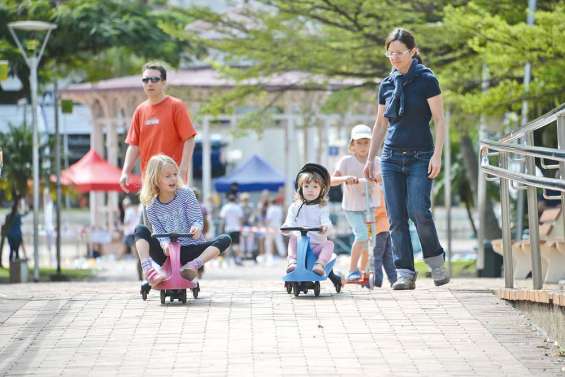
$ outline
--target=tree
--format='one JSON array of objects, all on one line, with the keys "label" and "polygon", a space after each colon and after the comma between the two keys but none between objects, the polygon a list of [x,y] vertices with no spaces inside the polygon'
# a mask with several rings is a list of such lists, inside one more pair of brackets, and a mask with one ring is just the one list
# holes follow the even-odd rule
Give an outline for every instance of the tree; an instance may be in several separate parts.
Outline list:
[{"label": "tree", "polygon": [[162,30],[168,24],[181,28],[192,20],[184,10],[169,8],[159,8],[145,5],[146,1],[118,0],[73,0],[63,1],[41,0],[4,0],[0,5],[0,55],[8,59],[12,70],[23,84],[23,88],[16,92],[8,92],[0,89],[0,103],[16,103],[18,99],[29,96],[29,71],[16,47],[7,27],[8,22],[26,19],[42,20],[57,24],[57,29],[53,32],[40,65],[40,83],[48,82],[55,76],[93,81],[139,71],[142,62],[148,59],[158,59],[177,67],[182,58],[189,58],[199,53],[184,41],[177,40]]},{"label": "tree", "polygon": [[[174,36],[222,53],[224,72],[239,80],[255,79],[287,71],[298,70],[330,78],[353,77],[364,79],[362,87],[373,90],[378,80],[388,74],[390,67],[382,52],[385,38],[395,26],[404,26],[414,32],[425,61],[439,76],[458,136],[468,184],[476,192],[478,171],[475,141],[479,114],[499,115],[518,109],[523,98],[530,100],[531,118],[565,100],[562,83],[565,75],[563,52],[563,43],[565,22],[564,1],[538,0],[537,24],[533,28],[526,25],[527,0],[475,1],[443,1],[421,0],[408,2],[348,0],[262,0],[254,2],[255,6],[242,8],[225,16],[201,7],[193,11],[194,17],[206,22],[209,26],[205,33],[187,33],[183,30],[166,29]],[[487,205],[487,238],[500,238],[500,229],[492,205]],[[527,94],[521,84],[524,65],[529,60],[533,65],[533,83]],[[491,67],[491,85],[487,92],[481,90],[481,71],[484,63]],[[241,101],[242,95],[225,97],[228,101],[235,97]]]},{"label": "tree", "polygon": [[[28,191],[28,179],[31,175],[32,167],[32,163],[31,159],[32,153],[32,134],[30,129],[24,124],[19,127],[9,125],[9,133],[0,133],[0,146],[2,146],[4,162],[0,185],[9,196],[14,204],[21,198],[26,196]],[[2,259],[2,252],[5,239],[5,235],[2,231],[0,242],[0,263]]]}]

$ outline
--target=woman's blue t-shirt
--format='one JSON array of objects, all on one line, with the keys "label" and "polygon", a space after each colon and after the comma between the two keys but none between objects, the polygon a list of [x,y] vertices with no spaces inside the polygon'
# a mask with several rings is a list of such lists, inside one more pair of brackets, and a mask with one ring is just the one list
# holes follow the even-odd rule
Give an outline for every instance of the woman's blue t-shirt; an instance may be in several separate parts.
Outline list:
[{"label": "woman's blue t-shirt", "polygon": [[[434,149],[434,144],[430,128],[431,112],[427,99],[439,95],[441,92],[437,78],[431,72],[426,72],[416,77],[404,86],[405,104],[404,114],[400,117],[393,120],[389,120],[389,125],[384,143],[385,147],[421,151],[430,151]],[[383,79],[380,85],[378,95],[379,104],[385,105],[392,100],[395,87],[394,82],[388,77]]]}]

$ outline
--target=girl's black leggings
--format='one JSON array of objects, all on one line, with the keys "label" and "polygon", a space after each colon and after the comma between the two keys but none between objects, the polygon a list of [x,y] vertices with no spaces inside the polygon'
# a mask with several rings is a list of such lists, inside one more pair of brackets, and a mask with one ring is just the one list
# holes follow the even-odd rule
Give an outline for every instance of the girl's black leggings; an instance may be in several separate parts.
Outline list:
[{"label": "girl's black leggings", "polygon": [[[222,234],[209,241],[205,241],[195,244],[181,246],[180,254],[181,266],[193,260],[202,254],[209,246],[213,246],[219,249],[221,255],[231,245],[231,238],[226,234]],[[136,241],[142,239],[149,243],[149,252],[152,259],[161,266],[165,263],[167,257],[164,253],[158,240],[150,235],[151,233],[147,226],[140,224],[136,228],[134,233]]]}]

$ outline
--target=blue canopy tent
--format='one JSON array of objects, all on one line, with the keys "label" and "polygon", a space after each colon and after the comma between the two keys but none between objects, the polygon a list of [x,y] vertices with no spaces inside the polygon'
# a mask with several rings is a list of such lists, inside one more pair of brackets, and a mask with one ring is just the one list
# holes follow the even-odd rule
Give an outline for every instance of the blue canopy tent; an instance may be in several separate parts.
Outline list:
[{"label": "blue canopy tent", "polygon": [[267,190],[272,191],[276,191],[286,183],[284,177],[275,170],[265,161],[257,155],[253,155],[251,158],[237,168],[227,176],[219,178],[214,181],[214,186],[217,192],[229,192],[231,184],[236,183],[239,185],[239,191],[242,192]]}]

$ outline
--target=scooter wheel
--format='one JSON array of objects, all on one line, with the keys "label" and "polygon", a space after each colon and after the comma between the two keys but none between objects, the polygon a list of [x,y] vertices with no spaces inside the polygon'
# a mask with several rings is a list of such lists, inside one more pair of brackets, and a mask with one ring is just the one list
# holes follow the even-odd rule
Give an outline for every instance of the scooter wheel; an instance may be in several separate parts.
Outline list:
[{"label": "scooter wheel", "polygon": [[313,288],[315,296],[315,297],[319,297],[320,293],[320,282],[318,281],[317,280],[314,284],[314,288]]},{"label": "scooter wheel", "polygon": [[375,286],[374,279],[374,273],[372,272],[371,271],[368,275],[368,281],[367,285],[368,289],[373,290]]},{"label": "scooter wheel", "polygon": [[200,290],[198,282],[196,287],[191,289],[192,290],[193,298],[196,299],[198,298],[199,292]]},{"label": "scooter wheel", "polygon": [[292,287],[293,291],[295,297],[298,297],[300,293],[300,288],[298,283],[293,283]]},{"label": "scooter wheel", "polygon": [[288,282],[285,282],[285,288],[288,294],[291,294],[292,292],[292,284]]},{"label": "scooter wheel", "polygon": [[163,290],[160,290],[160,300],[162,305],[166,304],[165,303],[166,297],[166,292],[163,288]]}]

